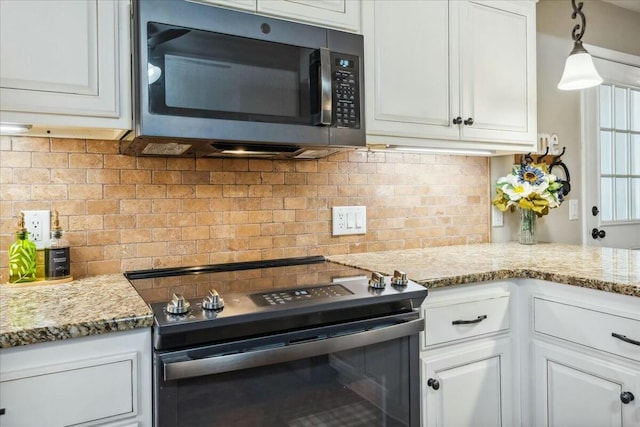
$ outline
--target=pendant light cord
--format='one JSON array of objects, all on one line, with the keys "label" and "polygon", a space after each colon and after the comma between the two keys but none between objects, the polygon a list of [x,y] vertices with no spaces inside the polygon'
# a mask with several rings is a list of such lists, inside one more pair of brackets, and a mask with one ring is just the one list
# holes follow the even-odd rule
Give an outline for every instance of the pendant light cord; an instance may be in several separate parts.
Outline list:
[{"label": "pendant light cord", "polygon": [[572,34],[572,39],[576,42],[581,42],[581,38],[582,38],[586,29],[586,20],[585,16],[582,11],[583,2],[579,2],[576,6],[576,0],[570,0],[573,8],[572,19],[576,19],[577,16],[580,16],[581,24],[577,24],[573,27]]}]

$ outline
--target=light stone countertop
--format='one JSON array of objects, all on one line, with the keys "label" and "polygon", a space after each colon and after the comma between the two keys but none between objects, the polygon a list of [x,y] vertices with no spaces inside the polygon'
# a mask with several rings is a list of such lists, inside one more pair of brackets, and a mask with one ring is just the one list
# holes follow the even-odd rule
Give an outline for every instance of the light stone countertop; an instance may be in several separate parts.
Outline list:
[{"label": "light stone countertop", "polygon": [[0,348],[4,348],[57,340],[149,327],[153,325],[153,316],[149,307],[122,274],[89,277],[62,284],[46,284],[42,282],[35,284],[0,284]]},{"label": "light stone countertop", "polygon": [[482,244],[426,248],[409,250],[400,250],[331,256],[327,257],[331,261],[389,275],[393,274],[395,269],[404,271],[409,278],[430,288],[435,288],[470,283],[512,278],[533,278],[640,297],[640,251],[545,243],[534,245],[523,245],[516,243],[488,243]]}]

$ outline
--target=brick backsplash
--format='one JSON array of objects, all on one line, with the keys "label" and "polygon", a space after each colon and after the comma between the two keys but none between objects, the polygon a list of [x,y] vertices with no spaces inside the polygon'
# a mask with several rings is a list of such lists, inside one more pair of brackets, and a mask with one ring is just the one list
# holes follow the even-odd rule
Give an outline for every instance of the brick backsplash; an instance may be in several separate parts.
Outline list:
[{"label": "brick backsplash", "polygon": [[[109,141],[1,136],[0,141],[0,284],[8,280],[8,247],[13,240],[18,216],[21,210],[58,209],[65,234],[71,245],[72,273],[75,278],[141,269],[314,255],[324,255],[485,242],[489,241],[489,162],[487,158],[444,155],[346,151],[318,160],[205,159],[128,157],[118,154],[118,141]],[[331,237],[331,206],[365,205],[367,209],[367,235]]]}]

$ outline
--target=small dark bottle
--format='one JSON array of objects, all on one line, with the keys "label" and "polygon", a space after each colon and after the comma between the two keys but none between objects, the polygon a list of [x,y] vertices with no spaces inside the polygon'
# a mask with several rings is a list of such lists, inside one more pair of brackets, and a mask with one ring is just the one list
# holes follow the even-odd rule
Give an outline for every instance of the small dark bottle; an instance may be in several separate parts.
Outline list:
[{"label": "small dark bottle", "polygon": [[71,276],[70,267],[70,250],[69,243],[66,239],[62,238],[62,230],[59,223],[58,212],[57,209],[54,213],[53,231],[51,233],[51,239],[45,249],[45,280],[55,280],[68,278]]}]

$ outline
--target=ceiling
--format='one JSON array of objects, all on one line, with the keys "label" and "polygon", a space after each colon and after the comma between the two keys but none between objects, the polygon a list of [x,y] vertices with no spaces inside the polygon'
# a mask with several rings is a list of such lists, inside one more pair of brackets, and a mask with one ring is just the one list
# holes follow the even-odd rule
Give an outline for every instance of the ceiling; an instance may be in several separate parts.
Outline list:
[{"label": "ceiling", "polygon": [[634,11],[640,13],[640,1],[638,0],[602,0],[604,1],[619,7]]}]

